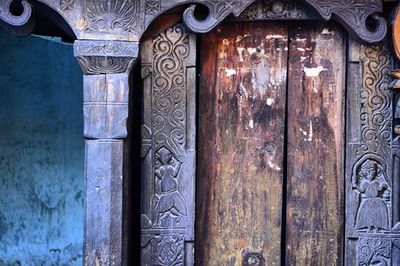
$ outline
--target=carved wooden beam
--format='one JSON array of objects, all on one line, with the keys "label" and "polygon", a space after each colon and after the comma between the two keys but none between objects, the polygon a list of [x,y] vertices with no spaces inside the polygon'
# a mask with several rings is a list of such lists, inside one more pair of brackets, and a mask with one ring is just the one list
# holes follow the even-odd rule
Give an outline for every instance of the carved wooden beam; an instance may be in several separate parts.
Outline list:
[{"label": "carved wooden beam", "polygon": [[[256,2],[256,0],[231,0],[227,1],[213,0],[110,0],[106,1],[90,0],[39,0],[55,10],[68,22],[78,39],[101,39],[135,41],[139,41],[151,22],[168,10],[181,5],[195,4],[187,8],[183,15],[184,21],[188,28],[195,32],[206,32],[212,30],[223,20],[230,15],[238,16],[250,5]],[[382,10],[382,0],[301,0],[317,12],[322,20],[334,19],[341,23],[347,30],[360,40],[371,43],[380,41],[385,37],[387,29],[385,20],[378,15]],[[12,15],[10,11],[10,4],[13,0],[0,0],[0,20],[11,25],[20,25],[30,17],[31,9],[26,1],[23,1],[24,11],[22,15],[18,17]],[[203,20],[196,19],[195,12],[196,4],[202,4],[210,11],[207,18]],[[367,18],[375,19],[375,29],[367,28]]]},{"label": "carved wooden beam", "polygon": [[124,256],[123,249],[124,238],[123,223],[123,190],[125,174],[124,164],[126,139],[128,135],[127,126],[129,98],[129,85],[128,80],[129,72],[138,57],[138,43],[111,41],[76,41],[74,45],[74,51],[84,73],[84,135],[86,139],[86,153],[85,172],[86,178],[85,215],[85,230],[84,257],[85,265],[122,265]]}]

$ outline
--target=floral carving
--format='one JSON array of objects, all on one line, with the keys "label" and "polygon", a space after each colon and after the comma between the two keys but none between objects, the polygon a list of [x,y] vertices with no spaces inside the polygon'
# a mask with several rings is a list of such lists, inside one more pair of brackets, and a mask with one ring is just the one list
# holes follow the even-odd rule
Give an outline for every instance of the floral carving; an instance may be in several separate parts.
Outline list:
[{"label": "floral carving", "polygon": [[75,4],[75,0],[60,0],[60,9],[63,11],[70,11],[74,9]]},{"label": "floral carving", "polygon": [[85,2],[83,15],[82,19],[83,23],[83,30],[90,32],[101,32],[116,35],[139,35],[142,31],[142,21],[140,11],[141,3],[137,0],[86,0]]},{"label": "floral carving", "polygon": [[160,12],[161,10],[161,2],[159,1],[146,1],[146,14],[150,15],[154,15]]},{"label": "floral carving", "polygon": [[390,239],[369,237],[361,237],[358,243],[358,261],[359,265],[363,266],[378,265],[390,265],[390,259],[392,243]]}]

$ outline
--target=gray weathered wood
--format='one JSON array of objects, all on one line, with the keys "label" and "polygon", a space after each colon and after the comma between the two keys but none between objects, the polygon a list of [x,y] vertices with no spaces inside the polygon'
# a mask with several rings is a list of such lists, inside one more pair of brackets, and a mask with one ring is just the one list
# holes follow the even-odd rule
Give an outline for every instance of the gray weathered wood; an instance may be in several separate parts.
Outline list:
[{"label": "gray weathered wood", "polygon": [[[208,32],[214,28],[222,21],[230,15],[238,16],[252,4],[258,0],[238,0],[230,1],[208,0],[112,0],[105,1],[93,0],[38,0],[61,14],[79,39],[106,39],[110,40],[139,41],[151,22],[158,18],[163,13],[177,6],[194,3],[200,3],[208,9],[210,15],[205,19],[199,20],[195,15],[196,5],[188,6],[183,14],[184,23],[193,31],[200,33]],[[317,14],[320,19],[327,21],[334,18],[356,37],[366,42],[376,42],[381,40],[386,36],[387,26],[385,19],[375,14],[382,12],[382,0],[333,0],[329,1],[313,0],[296,1],[306,5]],[[15,32],[21,29],[22,25],[27,25],[25,32],[32,28],[31,18],[32,8],[25,0],[21,16],[14,16],[10,11],[11,0],[1,0],[0,5],[0,25]],[[273,2],[273,9],[275,13],[280,13],[285,4],[290,4],[291,0]],[[367,19],[374,20],[376,26],[373,30],[367,26]]]},{"label": "gray weathered wood", "polygon": [[124,187],[126,175],[125,154],[125,146],[128,135],[127,124],[129,105],[129,88],[128,73],[136,59],[138,55],[138,43],[97,41],[77,41],[75,45],[75,54],[84,72],[84,135],[86,139],[86,150],[85,173],[86,181],[85,214],[85,226],[84,261],[85,265],[121,265],[126,263],[125,259],[124,248],[126,238],[124,229]]},{"label": "gray weathered wood", "polygon": [[193,265],[194,251],[195,186],[196,114],[196,101],[195,97],[196,89],[195,64],[196,49],[195,36],[187,32],[183,25],[177,24],[143,42],[141,54],[142,66],[142,72],[144,83],[144,105],[142,133],[142,198],[141,225],[142,265]]},{"label": "gray weathered wood", "polygon": [[393,153],[395,164],[397,154],[393,139],[392,126],[393,117],[392,106],[394,98],[390,86],[390,78],[389,73],[393,66],[392,60],[386,42],[379,45],[361,46],[351,39],[349,45],[348,82],[347,105],[346,165],[345,183],[346,187],[346,236],[345,243],[346,265],[396,265],[400,264],[399,249],[398,218],[393,219],[398,211],[398,186],[398,169],[394,169],[392,163]]}]

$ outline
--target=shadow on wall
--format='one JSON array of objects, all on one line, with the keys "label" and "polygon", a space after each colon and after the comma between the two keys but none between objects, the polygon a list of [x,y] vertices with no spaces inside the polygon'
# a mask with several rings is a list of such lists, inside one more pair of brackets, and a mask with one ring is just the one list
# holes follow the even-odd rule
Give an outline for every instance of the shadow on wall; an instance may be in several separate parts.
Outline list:
[{"label": "shadow on wall", "polygon": [[82,76],[78,65],[73,57],[72,46],[33,37],[16,38],[0,30],[0,245],[0,265],[82,265],[83,242],[84,152],[82,102]]}]

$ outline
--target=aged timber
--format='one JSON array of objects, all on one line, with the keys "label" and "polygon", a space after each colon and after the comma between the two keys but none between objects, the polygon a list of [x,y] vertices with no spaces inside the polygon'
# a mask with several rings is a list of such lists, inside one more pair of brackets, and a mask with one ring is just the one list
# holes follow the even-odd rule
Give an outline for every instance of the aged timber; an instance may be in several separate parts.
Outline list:
[{"label": "aged timber", "polygon": [[344,217],[343,150],[344,116],[345,68],[345,37],[342,31],[336,27],[328,26],[310,26],[306,24],[298,27],[292,27],[290,31],[289,66],[287,140],[287,199],[286,248],[286,265],[342,265],[342,236]]},{"label": "aged timber", "polygon": [[126,236],[124,230],[124,185],[126,177],[125,152],[126,138],[128,137],[127,124],[129,104],[129,71],[138,57],[138,47],[136,43],[100,41],[77,41],[74,46],[75,53],[84,73],[84,135],[86,139],[86,160],[85,164],[86,186],[85,206],[86,212],[84,254],[84,262],[86,266],[99,265],[121,265],[126,261],[124,248]]},{"label": "aged timber", "polygon": [[156,35],[143,43],[141,52],[142,66],[142,75],[144,83],[144,103],[142,133],[142,182],[141,241],[142,265],[194,265],[194,230],[195,208],[194,204],[195,192],[195,135],[196,131],[195,118],[195,95],[196,89],[195,66],[196,44],[194,35],[189,33],[182,24],[177,24]]},{"label": "aged timber", "polygon": [[198,265],[241,265],[254,265],[250,262],[254,260],[264,263],[256,265],[279,265],[281,260],[282,188],[285,122],[287,54],[288,42],[286,27],[270,23],[267,27],[260,23],[235,24],[225,23],[211,33],[203,36],[202,41],[199,111],[199,133],[198,154],[201,159],[198,163],[198,205],[196,233],[197,248],[196,259]]},{"label": "aged timber", "polygon": [[[222,21],[230,15],[238,16],[257,0],[235,0],[231,1],[209,0],[113,0],[106,1],[90,0],[74,0],[38,0],[53,9],[61,15],[71,27],[78,39],[94,39],[101,40],[106,37],[111,40],[130,41],[139,41],[142,35],[153,21],[165,12],[180,5],[199,3],[207,8],[209,15],[205,20],[198,20],[195,15],[196,5],[188,6],[183,15],[184,22],[192,31],[204,33],[213,29]],[[316,13],[321,20],[327,21],[334,18],[358,39],[367,42],[376,42],[381,40],[385,37],[387,30],[387,25],[384,18],[374,15],[382,11],[382,0],[334,0],[330,1],[322,0],[301,0],[301,3],[306,5]],[[10,11],[10,5],[13,0],[0,0],[0,25],[12,31],[17,32],[23,30],[27,33],[32,27],[31,20],[32,8],[27,0],[22,1],[23,5],[23,13],[19,16],[12,15]],[[373,20],[375,25],[373,29],[367,26],[367,19]],[[23,25],[29,25],[22,29]]]}]

